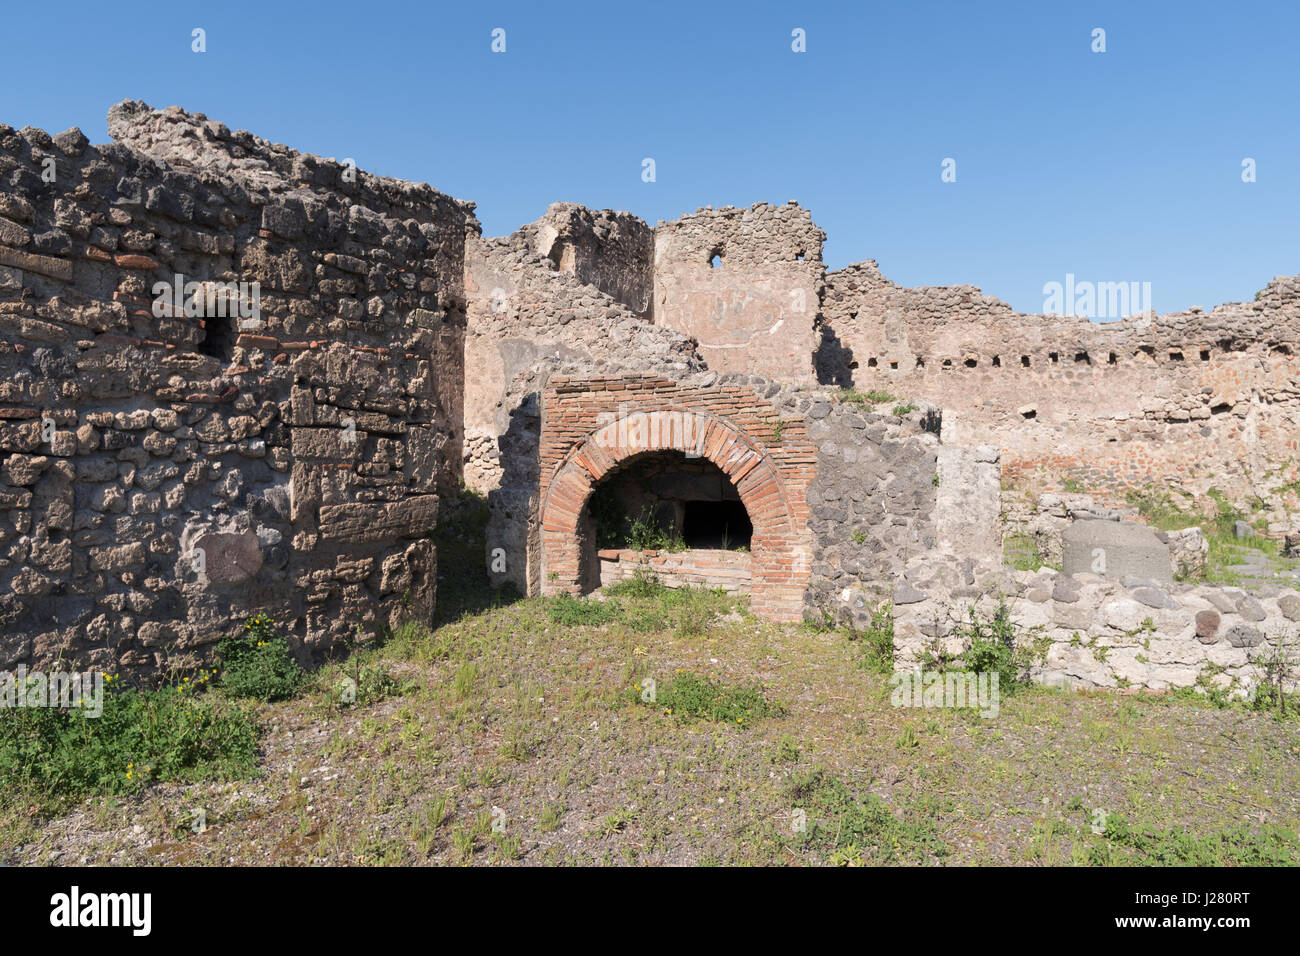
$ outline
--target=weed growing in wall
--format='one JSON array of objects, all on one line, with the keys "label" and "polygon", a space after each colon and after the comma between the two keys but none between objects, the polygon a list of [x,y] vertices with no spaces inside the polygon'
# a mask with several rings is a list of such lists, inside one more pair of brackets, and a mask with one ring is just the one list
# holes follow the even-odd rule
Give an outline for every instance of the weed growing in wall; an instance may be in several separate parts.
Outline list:
[{"label": "weed growing in wall", "polygon": [[950,633],[963,644],[963,650],[954,654],[943,650],[937,637],[921,657],[922,670],[943,673],[958,671],[977,674],[998,673],[999,688],[1009,693],[1028,683],[1031,666],[1044,661],[1050,638],[1035,632],[1021,634],[1011,620],[1009,608],[1001,602],[991,616],[982,615],[972,604],[968,609],[967,616],[957,621]]}]

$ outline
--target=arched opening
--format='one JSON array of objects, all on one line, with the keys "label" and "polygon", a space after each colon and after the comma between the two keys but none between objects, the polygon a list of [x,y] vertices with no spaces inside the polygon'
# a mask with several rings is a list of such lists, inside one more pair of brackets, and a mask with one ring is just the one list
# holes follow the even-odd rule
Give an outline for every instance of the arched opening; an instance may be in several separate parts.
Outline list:
[{"label": "arched opening", "polygon": [[584,591],[626,577],[634,567],[651,566],[668,585],[699,584],[737,589],[749,581],[753,525],[737,488],[717,464],[702,457],[690,457],[674,449],[642,453],[623,460],[595,485],[578,526],[583,533],[580,580]]},{"label": "arched opening", "polygon": [[[811,561],[811,534],[792,523],[806,508],[800,486],[790,486],[770,456],[727,421],[695,410],[669,408],[627,414],[603,425],[556,461],[551,477],[543,482],[539,527],[539,593],[586,592],[599,586],[603,562],[617,551],[597,548],[598,508],[591,503],[601,485],[617,489],[620,475],[637,475],[639,459],[662,480],[658,496],[671,502],[674,516],[680,506],[682,545],[688,533],[700,541],[722,543],[718,520],[721,513],[729,548],[686,548],[675,553],[658,552],[648,560],[657,574],[663,567],[680,574],[678,583],[718,585],[709,575],[736,572],[733,590],[750,592],[756,614],[780,620],[799,620]],[[741,506],[752,527],[748,552],[739,543],[744,532],[736,506]],[[667,559],[683,557],[696,567],[684,567]],[[636,552],[634,561],[646,562],[645,552]]]},{"label": "arched opening", "polygon": [[704,458],[689,458],[677,450],[644,453],[622,462],[599,481],[587,505],[594,523],[596,543],[599,548],[667,547],[736,550],[749,548],[754,528],[736,487],[716,464]]}]

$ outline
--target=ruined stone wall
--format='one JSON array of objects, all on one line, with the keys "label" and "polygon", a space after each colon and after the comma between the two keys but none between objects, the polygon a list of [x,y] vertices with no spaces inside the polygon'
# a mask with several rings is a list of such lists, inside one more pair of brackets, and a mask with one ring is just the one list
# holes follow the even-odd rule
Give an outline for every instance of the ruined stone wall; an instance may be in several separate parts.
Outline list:
[{"label": "ruined stone wall", "polygon": [[[437,570],[431,541],[440,490],[457,485],[460,467],[464,238],[474,225],[471,207],[421,185],[374,177],[334,161],[301,154],[183,111],[126,101],[110,111],[111,145],[92,147],[76,129],[57,135],[0,126],[0,607],[0,666],[68,661],[148,675],[172,665],[192,665],[254,610],[269,613],[306,657],[350,636],[432,611]],[[218,316],[214,296],[189,309],[153,287],[182,281],[257,283],[260,292],[253,316]]]},{"label": "ruined stone wall", "polygon": [[811,386],[817,382],[812,358],[819,342],[816,324],[825,271],[821,256],[825,234],[813,223],[810,213],[792,202],[780,207],[760,202],[746,208],[703,209],[672,222],[660,222],[655,231],[654,274],[654,322],[694,337],[708,366],[721,373],[742,372]]},{"label": "ruined stone wall", "polygon": [[1300,505],[1295,493],[1282,487],[1300,475],[1300,390],[1296,352],[1300,345],[1300,277],[1274,279],[1252,302],[1228,304],[1215,309],[1097,323],[1085,319],[1022,314],[973,287],[899,288],[882,276],[872,261],[830,273],[822,312],[828,331],[817,359],[822,380],[936,403],[944,408],[945,441],[968,446],[990,444],[1002,449],[1004,476],[1011,482],[1035,481],[1045,488],[1078,487],[1111,504],[1122,504],[1127,489],[1180,488],[1199,498],[1215,487],[1239,502],[1256,495],[1269,502],[1278,525],[1289,525],[1286,513]]},{"label": "ruined stone wall", "polygon": [[803,399],[810,437],[818,443],[816,477],[808,493],[814,544],[813,572],[806,597],[807,617],[816,621],[867,627],[876,608],[887,601],[899,606],[925,599],[923,588],[933,588],[938,580],[945,595],[975,581],[973,567],[1000,554],[997,455],[993,449],[969,449],[940,443],[940,419],[937,407],[923,404],[902,416],[865,411],[859,404],[840,401],[833,391]]},{"label": "ruined stone wall", "polygon": [[652,309],[654,231],[641,219],[629,213],[610,210],[590,210],[576,203],[558,202],[550,205],[541,219],[522,228],[521,232],[533,252],[546,258],[556,272],[570,273],[581,283],[595,287],[638,317],[648,318]]},{"label": "ruined stone wall", "polygon": [[[540,220],[504,238],[468,237],[465,280],[468,302],[468,329],[465,347],[466,380],[464,468],[466,485],[483,494],[511,480],[502,456],[515,441],[509,434],[529,391],[511,398],[514,382],[539,364],[566,363],[597,375],[626,369],[648,371],[678,377],[700,371],[704,366],[688,337],[650,324],[643,314],[648,308],[648,227],[639,228],[623,214],[594,214],[572,204],[557,204]],[[562,246],[570,251],[551,255]]]},{"label": "ruined stone wall", "polygon": [[[1037,572],[1007,572],[995,587],[988,577],[962,595],[927,594],[923,600],[895,606],[895,655],[899,668],[919,667],[927,653],[958,653],[965,647],[955,625],[968,618],[970,605],[987,619],[1004,604],[1031,656],[1030,678],[1036,682],[1064,688],[1143,688],[1155,690],[1197,686],[1222,689],[1244,697],[1267,677],[1266,663],[1281,641],[1293,649],[1300,625],[1300,594],[1275,589],[1249,594],[1237,588],[1165,583],[1129,578],[1117,580],[1087,573],[1067,575],[1045,568]],[[1287,688],[1294,690],[1298,683],[1290,677]]]}]

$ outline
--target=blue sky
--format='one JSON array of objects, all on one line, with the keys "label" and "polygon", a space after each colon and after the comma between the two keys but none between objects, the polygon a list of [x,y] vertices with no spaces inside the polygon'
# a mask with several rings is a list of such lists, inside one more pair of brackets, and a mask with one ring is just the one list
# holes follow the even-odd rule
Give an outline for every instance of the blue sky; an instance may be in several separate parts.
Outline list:
[{"label": "blue sky", "polygon": [[[1101,2],[675,3],[413,3],[318,0],[310,4],[179,2],[24,4],[3,0],[7,83],[0,85],[0,121],[57,131],[76,124],[96,143],[106,141],[105,110],[124,97],[181,106],[305,151],[355,159],[362,169],[427,182],[459,198],[474,200],[487,235],[507,233],[560,199],[631,211],[653,223],[703,206],[799,199],[829,236],[824,255],[831,268],[871,257],[900,285],[972,283],[1028,312],[1042,310],[1044,284],[1073,273],[1078,280],[1149,282],[1158,312],[1249,298],[1274,275],[1300,274],[1300,126],[1297,121],[1299,3]],[[207,30],[207,53],[191,52],[193,28]],[[957,182],[941,183],[941,162],[955,159]],[[495,27],[506,29],[506,53],[489,49]],[[1092,30],[1106,30],[1106,53],[1092,53]],[[790,50],[794,28],[806,30],[807,52]],[[656,182],[640,179],[644,157],[656,159]],[[1241,182],[1245,157],[1256,161],[1257,182]]]}]

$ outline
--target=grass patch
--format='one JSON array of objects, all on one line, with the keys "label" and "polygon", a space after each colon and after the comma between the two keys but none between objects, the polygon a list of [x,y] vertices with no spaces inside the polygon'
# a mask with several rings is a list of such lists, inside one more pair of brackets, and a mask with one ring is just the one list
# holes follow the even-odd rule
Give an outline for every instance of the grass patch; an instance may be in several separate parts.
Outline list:
[{"label": "grass patch", "polygon": [[1203,834],[1194,834],[1180,828],[1162,828],[1146,825],[1130,825],[1122,815],[1109,815],[1106,820],[1102,836],[1103,842],[1093,844],[1089,853],[1089,862],[1095,865],[1188,866],[1300,866],[1300,840],[1293,830],[1277,826],[1250,827],[1244,824],[1224,830]]},{"label": "grass patch", "polygon": [[839,397],[840,402],[855,404],[868,408],[894,401],[897,397],[885,391],[877,390],[860,391],[855,388],[846,388],[840,390]]},{"label": "grass patch", "polygon": [[1004,539],[1004,560],[1006,564],[1018,571],[1036,572],[1044,567],[1049,567],[1059,571],[1061,568],[1048,564],[1042,555],[1036,539],[1029,535],[1015,532]]},{"label": "grass patch", "polygon": [[249,776],[256,768],[259,727],[251,712],[195,690],[192,681],[156,690],[106,689],[101,717],[89,717],[80,709],[36,708],[8,709],[0,714],[0,778],[6,782],[6,801],[30,802],[44,810],[53,810],[89,795],[119,795],[137,792],[155,781],[189,782],[210,779],[239,779]]},{"label": "grass patch", "polygon": [[806,812],[806,827],[799,840],[818,850],[833,863],[844,865],[903,863],[917,864],[931,862],[946,855],[947,849],[931,819],[908,820],[899,818],[882,799],[874,794],[859,798],[844,781],[820,769],[795,778],[790,788],[792,807]]},{"label": "grass patch", "polygon": [[[1196,575],[1180,575],[1181,579],[1236,586],[1246,583],[1241,574],[1233,569],[1234,565],[1242,564],[1252,552],[1262,552],[1275,569],[1288,569],[1298,566],[1300,562],[1282,558],[1276,540],[1260,535],[1243,541],[1236,538],[1234,531],[1238,521],[1249,521],[1250,515],[1231,503],[1222,491],[1212,488],[1206,492],[1213,503],[1213,510],[1207,511],[1197,508],[1188,494],[1180,504],[1168,491],[1155,489],[1131,490],[1126,493],[1126,500],[1148,524],[1160,531],[1176,531],[1196,526],[1200,526],[1208,544],[1208,553],[1204,570]],[[1253,525],[1258,526],[1262,519],[1257,519]]]},{"label": "grass patch", "polygon": [[621,608],[616,601],[599,601],[563,593],[553,598],[548,604],[547,612],[550,622],[564,626],[599,626],[618,620]]},{"label": "grass patch", "polygon": [[[779,703],[767,699],[763,688],[760,684],[728,686],[710,678],[688,672],[679,672],[666,685],[656,688],[655,700],[644,702],[661,708],[683,720],[691,718],[706,719],[740,725],[751,724],[766,717],[779,717],[786,712]],[[641,686],[637,685],[632,692],[638,700],[643,700]]]}]

